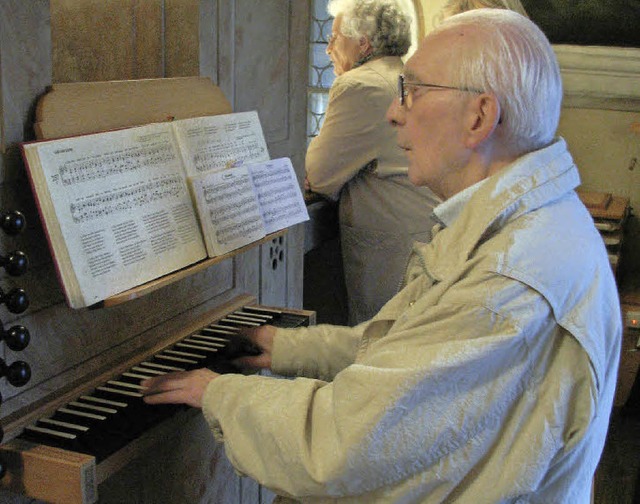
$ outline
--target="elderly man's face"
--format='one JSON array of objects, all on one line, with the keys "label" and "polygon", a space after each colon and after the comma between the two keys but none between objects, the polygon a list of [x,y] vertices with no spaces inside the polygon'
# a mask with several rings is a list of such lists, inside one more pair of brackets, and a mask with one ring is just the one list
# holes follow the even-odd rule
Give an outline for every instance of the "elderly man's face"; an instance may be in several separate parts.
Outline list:
[{"label": "elderly man's face", "polygon": [[451,61],[450,44],[459,43],[452,35],[441,34],[426,38],[417,51],[406,63],[404,73],[408,96],[405,105],[401,105],[397,97],[391,105],[387,113],[388,120],[397,128],[397,143],[405,152],[408,159],[408,178],[416,185],[429,187],[441,198],[446,199],[459,190],[459,182],[464,175],[463,170],[468,161],[469,152],[464,145],[464,124],[467,96],[454,90],[416,86],[409,83],[431,84],[446,86],[452,86],[449,70],[455,63]]},{"label": "elderly man's face", "polygon": [[332,26],[332,35],[328,45],[326,51],[333,63],[334,69],[334,73],[338,76],[350,70],[360,57],[360,49],[358,40],[344,36],[341,31],[342,21],[342,15],[338,15],[334,20]]}]

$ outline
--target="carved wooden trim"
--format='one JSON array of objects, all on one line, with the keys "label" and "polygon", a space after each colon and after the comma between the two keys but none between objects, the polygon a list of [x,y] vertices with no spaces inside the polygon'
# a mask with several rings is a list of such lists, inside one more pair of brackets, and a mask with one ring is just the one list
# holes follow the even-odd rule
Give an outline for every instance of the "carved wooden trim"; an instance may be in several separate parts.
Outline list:
[{"label": "carved wooden trim", "polygon": [[640,49],[634,48],[564,45],[555,45],[554,47],[562,73],[565,97],[564,106],[576,108],[591,108],[630,111],[640,111]]}]

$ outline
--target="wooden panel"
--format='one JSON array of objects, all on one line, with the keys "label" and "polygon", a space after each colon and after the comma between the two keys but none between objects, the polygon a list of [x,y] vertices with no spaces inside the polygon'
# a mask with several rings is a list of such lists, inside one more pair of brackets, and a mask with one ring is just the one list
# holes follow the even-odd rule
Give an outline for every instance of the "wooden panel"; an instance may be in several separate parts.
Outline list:
[{"label": "wooden panel", "polygon": [[[18,142],[31,135],[29,131],[30,110],[34,102],[34,97],[43,92],[45,88],[51,81],[51,33],[49,25],[49,0],[34,0],[27,2],[20,0],[3,0],[0,4],[0,73],[2,77],[0,92],[0,153],[4,153]],[[0,158],[0,167],[4,164]]]},{"label": "wooden panel", "polygon": [[[305,132],[306,116],[307,44],[309,20],[309,3],[290,0],[272,0],[268,2],[255,0],[234,0],[221,4],[221,19],[227,17],[235,22],[220,27],[221,41],[219,49],[220,69],[220,80],[219,84],[233,104],[236,111],[257,109],[272,158],[290,157],[301,184],[304,177],[304,156],[306,148]],[[302,306],[302,276],[304,231],[301,227],[289,232],[285,244],[284,259],[279,269],[272,269],[271,247],[263,246],[260,273],[261,302]]]},{"label": "wooden panel", "polygon": [[141,461],[144,486],[144,503],[167,503],[178,504],[207,503],[233,504],[240,503],[240,479],[228,460],[224,452],[224,445],[216,444],[202,415],[196,415],[182,429],[173,432],[158,443],[154,447]]},{"label": "wooden panel", "polygon": [[[289,27],[290,21],[289,0],[275,0],[268,2],[257,2],[253,0],[235,0],[235,18],[243,20],[242,24],[237,24],[234,36],[236,86],[235,111],[258,110],[267,142],[276,142],[286,140],[289,136],[289,67],[290,63],[289,52]],[[264,51],[255,51],[256,46],[260,46]]]},{"label": "wooden panel", "polygon": [[[133,14],[135,0],[112,0],[108,2],[101,0],[51,0],[51,15],[53,47],[53,82],[99,81],[136,78],[134,40],[136,24]],[[149,54],[149,58],[158,56]]]},{"label": "wooden panel", "polygon": [[218,83],[218,8],[218,0],[200,0],[200,7],[199,32],[199,42],[200,46],[199,57],[199,75],[210,78],[214,83]]},{"label": "wooden panel", "polygon": [[133,78],[139,79],[146,78],[156,78],[165,76],[164,69],[164,44],[163,29],[164,19],[163,0],[145,0],[135,2],[132,12],[134,26],[133,41]]},{"label": "wooden panel", "polygon": [[[206,21],[211,22],[214,2],[206,0],[114,0],[107,2],[100,0],[52,0],[52,20],[54,65],[53,82],[77,82],[181,76],[198,76],[200,71],[201,32],[200,24],[201,13]],[[215,57],[215,47],[209,42],[205,46],[209,60]],[[204,74],[215,77],[213,71]]]},{"label": "wooden panel", "polygon": [[286,306],[287,302],[287,264],[289,256],[286,236],[280,236],[273,239],[261,246],[261,278],[260,303],[278,306]]},{"label": "wooden panel", "polygon": [[165,58],[165,76],[169,77],[188,76],[199,76],[199,51],[200,47],[199,36],[199,28],[200,4],[199,0],[165,0],[165,12],[166,20],[165,39],[166,43]]},{"label": "wooden panel", "polygon": [[[639,330],[624,327],[621,352],[617,381],[616,394],[614,400],[614,407],[620,407],[624,406],[629,398],[632,389],[637,379],[638,373],[640,369],[640,352],[637,347],[640,336]],[[627,319],[627,312],[640,311],[640,304],[622,304],[623,316],[623,322]]]},{"label": "wooden panel", "polygon": [[[3,487],[24,493],[35,498],[42,499],[53,504],[92,504],[97,501],[97,485],[95,471],[95,460],[92,456],[60,450],[46,446],[15,441],[9,449],[3,449],[2,453],[9,467],[18,470],[14,471],[10,469],[2,480]],[[47,474],[56,474],[55,480],[51,481],[43,476]]]},{"label": "wooden panel", "polygon": [[104,131],[117,128],[191,117],[229,113],[231,109],[229,103],[220,90],[207,78],[193,77],[184,78],[105,82],[56,84],[38,103],[36,128],[39,138],[55,138]]}]

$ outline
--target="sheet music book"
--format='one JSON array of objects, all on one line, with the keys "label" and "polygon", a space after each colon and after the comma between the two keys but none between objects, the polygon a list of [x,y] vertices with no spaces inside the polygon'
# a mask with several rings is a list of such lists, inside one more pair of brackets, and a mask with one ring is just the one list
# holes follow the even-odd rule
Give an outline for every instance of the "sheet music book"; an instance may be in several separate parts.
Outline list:
[{"label": "sheet music book", "polygon": [[[246,172],[252,164],[259,163],[263,170],[268,170],[269,155],[256,112],[247,112],[167,122],[60,139],[23,143],[21,147],[29,178],[57,271],[68,305],[75,309],[88,306],[202,260],[249,243],[244,240],[227,241],[218,231],[219,246],[207,252],[205,233],[211,232],[213,221],[203,230],[199,223],[197,206],[205,201],[190,191],[189,177],[204,181],[211,176],[213,183],[223,175]],[[292,211],[275,217],[276,228],[287,227]],[[209,193],[208,210],[224,205]],[[255,195],[254,181],[236,189],[246,188],[249,195]],[[245,216],[229,216],[236,226],[244,220]],[[277,169],[282,162],[278,160],[271,166]],[[300,194],[297,180],[294,188]]]},{"label": "sheet music book", "polygon": [[236,167],[222,171],[205,173],[191,178],[191,186],[204,233],[205,243],[209,256],[217,256],[241,247],[279,230],[307,220],[309,218],[302,194],[300,190],[292,164],[288,158],[281,158],[263,163]]}]

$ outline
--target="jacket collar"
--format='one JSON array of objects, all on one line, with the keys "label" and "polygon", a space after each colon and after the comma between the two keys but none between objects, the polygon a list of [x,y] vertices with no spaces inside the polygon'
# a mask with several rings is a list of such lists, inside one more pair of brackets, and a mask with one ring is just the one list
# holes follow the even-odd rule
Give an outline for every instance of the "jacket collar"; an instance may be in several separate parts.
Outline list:
[{"label": "jacket collar", "polygon": [[499,172],[446,201],[433,210],[446,228],[435,235],[429,244],[415,243],[414,252],[422,256],[421,263],[430,277],[438,282],[465,263],[485,238],[511,220],[540,207],[575,189],[580,183],[579,175],[563,139],[558,138],[555,142],[543,149],[526,154]]}]

